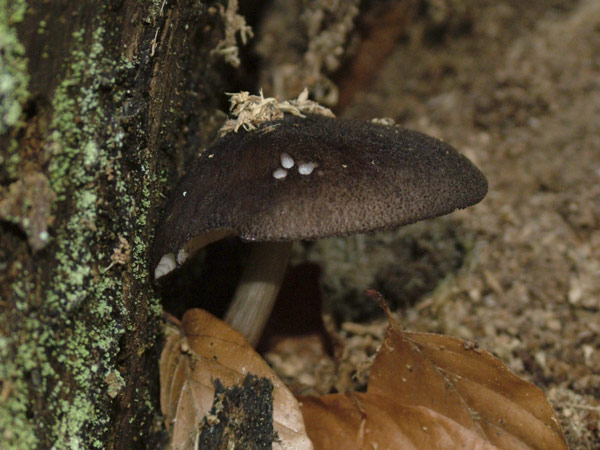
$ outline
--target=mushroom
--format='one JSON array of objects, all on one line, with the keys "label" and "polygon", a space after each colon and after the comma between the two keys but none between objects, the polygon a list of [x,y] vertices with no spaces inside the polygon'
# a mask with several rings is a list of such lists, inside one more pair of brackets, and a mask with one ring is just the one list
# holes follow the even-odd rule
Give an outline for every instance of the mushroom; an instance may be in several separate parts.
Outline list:
[{"label": "mushroom", "polygon": [[226,321],[243,334],[252,345],[256,345],[269,316],[283,278],[292,242],[298,240],[313,240],[393,228],[442,215],[478,203],[487,193],[487,181],[481,172],[467,159],[446,143],[417,132],[393,126],[307,114],[305,118],[286,115],[283,119],[266,122],[249,131],[244,129],[223,136],[197,158],[174,191],[168,204],[166,218],[156,234],[153,262],[157,279],[175,267],[175,254],[180,265],[188,255],[224,236],[236,235],[242,240],[254,243],[249,262],[225,317]]}]

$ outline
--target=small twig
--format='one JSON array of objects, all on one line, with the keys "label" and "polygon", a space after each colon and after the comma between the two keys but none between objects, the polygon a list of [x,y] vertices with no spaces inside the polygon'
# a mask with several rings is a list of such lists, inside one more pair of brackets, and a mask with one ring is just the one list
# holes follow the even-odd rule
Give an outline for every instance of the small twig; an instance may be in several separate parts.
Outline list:
[{"label": "small twig", "polygon": [[600,411],[600,406],[593,406],[578,404],[566,403],[565,406],[566,406],[579,409],[593,411]]},{"label": "small twig", "polygon": [[372,289],[366,289],[365,294],[375,300],[379,305],[384,312],[391,328],[395,330],[400,333],[402,332],[399,325],[397,321],[386,302],[382,294],[376,290]]},{"label": "small twig", "polygon": [[157,37],[160,30],[160,27],[157,27],[154,37],[151,42],[151,51],[150,55],[152,58],[155,54],[156,49],[158,45]]},{"label": "small twig", "polygon": [[162,318],[169,324],[171,324],[175,326],[180,329],[182,325],[181,321],[174,316],[167,312],[163,310],[161,314]]}]

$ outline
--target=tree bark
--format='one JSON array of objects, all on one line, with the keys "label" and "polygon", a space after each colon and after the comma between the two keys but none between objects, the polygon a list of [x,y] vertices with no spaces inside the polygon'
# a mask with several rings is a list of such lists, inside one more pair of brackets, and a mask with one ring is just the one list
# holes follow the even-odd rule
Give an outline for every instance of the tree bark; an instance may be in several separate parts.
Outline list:
[{"label": "tree bark", "polygon": [[217,8],[199,0],[115,0],[95,2],[0,0],[0,86],[0,138],[0,437],[3,449],[52,448],[155,448],[162,439],[157,400],[157,364],[161,309],[147,268],[147,255],[164,195],[192,155],[215,135],[219,120],[214,119],[224,100],[224,66],[211,52],[223,36],[223,20]]}]

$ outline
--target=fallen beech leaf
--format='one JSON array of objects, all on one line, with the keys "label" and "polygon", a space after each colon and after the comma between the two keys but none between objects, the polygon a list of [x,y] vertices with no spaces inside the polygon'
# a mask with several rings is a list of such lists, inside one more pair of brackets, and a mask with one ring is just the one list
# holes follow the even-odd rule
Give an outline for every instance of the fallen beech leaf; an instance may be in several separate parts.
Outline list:
[{"label": "fallen beech leaf", "polygon": [[390,324],[382,346],[371,368],[367,393],[339,394],[317,397],[301,397],[302,409],[308,434],[317,449],[399,448],[428,449],[446,448],[519,449],[541,449],[548,450],[568,448],[557,419],[540,389],[514,375],[497,358],[470,342],[447,336],[402,331],[385,305]]},{"label": "fallen beech leaf", "polygon": [[342,449],[346,450],[359,449],[464,449],[493,450],[498,449],[475,433],[459,425],[451,419],[424,407],[416,406],[407,406],[397,402],[394,397],[360,393],[326,395],[319,397],[305,397],[300,399],[308,433],[316,449]]},{"label": "fallen beech leaf", "polygon": [[[170,449],[196,449],[204,426],[211,426],[220,419],[212,413],[223,397],[215,398],[215,380],[219,380],[220,385],[228,387],[251,383],[257,380],[247,378],[248,373],[254,375],[259,379],[268,379],[272,385],[272,424],[278,438],[273,442],[273,448],[296,450],[312,449],[312,445],[306,434],[302,417],[296,400],[293,395],[271,370],[264,360],[251,348],[241,334],[203,310],[193,309],[186,312],[181,323],[181,329],[172,329],[162,352],[160,364],[161,392],[161,407],[171,439]],[[212,414],[205,419],[210,410]]]}]

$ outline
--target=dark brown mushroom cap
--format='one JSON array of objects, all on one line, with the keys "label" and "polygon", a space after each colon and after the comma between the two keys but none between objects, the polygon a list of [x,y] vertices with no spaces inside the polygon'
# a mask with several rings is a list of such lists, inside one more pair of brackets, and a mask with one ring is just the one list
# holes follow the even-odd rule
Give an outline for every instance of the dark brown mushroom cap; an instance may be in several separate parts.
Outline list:
[{"label": "dark brown mushroom cap", "polygon": [[[166,217],[156,236],[153,259],[155,264],[165,252],[176,253],[190,238],[215,229],[228,228],[235,230],[241,239],[248,241],[281,241],[345,235],[395,227],[446,214],[479,202],[487,193],[487,181],[481,172],[467,159],[446,143],[417,132],[397,127],[312,115],[302,118],[287,116],[283,120],[266,123],[257,130],[232,132],[221,138],[195,161],[172,194],[166,209]],[[287,153],[296,162],[283,179],[276,179],[273,174],[281,165],[281,153]],[[300,163],[312,163],[317,166],[310,175],[300,175],[298,168]]]}]

